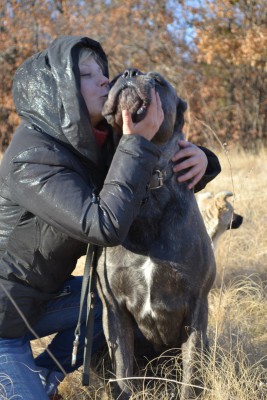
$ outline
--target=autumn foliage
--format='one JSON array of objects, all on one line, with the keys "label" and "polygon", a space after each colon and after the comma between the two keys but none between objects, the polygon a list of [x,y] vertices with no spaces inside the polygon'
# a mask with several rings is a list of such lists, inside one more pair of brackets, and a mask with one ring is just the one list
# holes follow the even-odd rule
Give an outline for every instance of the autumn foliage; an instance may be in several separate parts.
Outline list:
[{"label": "autumn foliage", "polygon": [[18,0],[0,1],[0,64],[1,84],[0,107],[0,145],[3,151],[11,139],[13,131],[19,122],[12,100],[12,78],[17,67],[29,56],[43,49],[56,37],[62,35],[85,35],[100,41],[108,55],[111,77],[127,67],[136,67],[144,71],[153,70],[160,72],[172,83],[181,97],[187,101],[188,105],[185,130],[187,137],[194,142],[210,145],[220,142],[256,151],[267,143],[267,0],[208,0],[204,1],[130,0],[97,0],[93,1],[63,0]]}]

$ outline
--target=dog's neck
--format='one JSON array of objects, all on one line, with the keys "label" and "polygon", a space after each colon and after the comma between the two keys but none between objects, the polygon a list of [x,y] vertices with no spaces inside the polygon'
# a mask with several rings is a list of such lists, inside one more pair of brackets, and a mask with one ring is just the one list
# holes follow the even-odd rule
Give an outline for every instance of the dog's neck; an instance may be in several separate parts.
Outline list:
[{"label": "dog's neck", "polygon": [[[166,224],[169,228],[171,224],[177,225],[180,218],[192,212],[191,207],[188,205],[193,203],[189,198],[194,197],[193,192],[187,189],[187,183],[177,183],[177,173],[173,173],[173,164],[171,160],[175,153],[179,150],[178,140],[183,134],[174,134],[170,140],[165,144],[161,146],[162,153],[156,166],[150,182],[151,187],[148,191],[147,196],[144,200],[138,216],[134,221],[130,229],[126,242],[122,245],[132,251],[137,248],[141,255],[143,249],[150,249],[154,242],[161,233]],[[170,228],[168,231],[173,232]]]},{"label": "dog's neck", "polygon": [[184,138],[183,133],[174,133],[170,139],[165,143],[158,146],[161,151],[161,155],[157,164],[154,169],[149,185],[149,189],[152,190],[160,189],[164,184],[168,180],[174,175],[173,170],[173,165],[172,158],[179,150],[178,140]]}]

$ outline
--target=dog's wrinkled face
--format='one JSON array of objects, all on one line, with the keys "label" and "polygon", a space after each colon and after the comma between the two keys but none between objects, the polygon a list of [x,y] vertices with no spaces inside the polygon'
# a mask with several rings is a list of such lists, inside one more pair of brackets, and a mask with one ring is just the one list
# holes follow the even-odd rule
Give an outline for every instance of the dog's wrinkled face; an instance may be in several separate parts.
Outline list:
[{"label": "dog's wrinkled face", "polygon": [[151,102],[151,89],[155,88],[160,97],[164,114],[164,120],[159,130],[153,139],[153,143],[164,143],[171,137],[174,132],[181,132],[184,122],[184,118],[183,114],[186,109],[186,103],[178,97],[174,89],[159,73],[151,72],[144,74],[136,69],[128,69],[114,79],[111,83],[111,87],[108,98],[103,108],[102,114],[106,119],[119,133],[122,133],[122,109],[130,110],[133,122],[138,122],[146,115],[147,109]]}]

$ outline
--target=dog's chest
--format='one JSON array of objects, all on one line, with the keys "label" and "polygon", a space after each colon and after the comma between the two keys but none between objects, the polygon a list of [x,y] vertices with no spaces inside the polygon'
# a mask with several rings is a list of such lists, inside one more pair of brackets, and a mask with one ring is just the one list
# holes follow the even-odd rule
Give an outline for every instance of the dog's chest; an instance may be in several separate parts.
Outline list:
[{"label": "dog's chest", "polygon": [[141,284],[127,289],[129,293],[125,295],[125,304],[128,310],[133,316],[139,328],[145,337],[153,344],[164,348],[164,346],[174,346],[178,345],[180,336],[181,325],[187,312],[188,304],[188,291],[185,293],[185,288],[189,286],[188,277],[183,276],[171,263],[156,263],[152,260],[149,257],[139,270],[139,281]]},{"label": "dog's chest", "polygon": [[[185,276],[171,263],[164,261],[154,260],[147,256],[143,256],[128,252],[120,252],[118,248],[113,248],[116,254],[112,251],[112,266],[107,253],[107,261],[110,265],[107,271],[107,278],[109,283],[109,287],[114,297],[120,306],[127,309],[134,318],[143,334],[150,340],[155,343],[166,344],[172,336],[172,331],[176,331],[175,339],[179,330],[176,321],[182,321],[181,315],[187,302],[187,295],[184,288],[189,286],[185,282]],[[108,254],[111,250],[112,249],[108,249]],[[163,335],[167,337],[162,339]]]},{"label": "dog's chest", "polygon": [[[148,258],[144,265],[140,269],[140,279],[142,279],[144,284],[144,290],[141,296],[144,300],[140,303],[139,314],[139,318],[143,319],[148,316],[152,317],[153,319],[157,318],[158,311],[154,307],[152,296],[152,290],[155,285],[156,266],[151,259]],[[131,308],[131,303],[127,305]]]}]

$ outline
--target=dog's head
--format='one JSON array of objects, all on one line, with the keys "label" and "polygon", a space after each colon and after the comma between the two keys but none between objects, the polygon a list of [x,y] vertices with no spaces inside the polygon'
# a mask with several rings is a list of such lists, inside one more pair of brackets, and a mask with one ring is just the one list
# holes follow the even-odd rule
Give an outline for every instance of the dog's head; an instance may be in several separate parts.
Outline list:
[{"label": "dog's head", "polygon": [[197,202],[209,235],[215,245],[220,237],[226,230],[232,229],[236,229],[240,227],[243,221],[243,217],[240,215],[235,213],[232,204],[228,200],[229,197],[233,196],[233,193],[228,191],[222,191],[215,194],[208,192],[204,192],[197,195]]},{"label": "dog's head", "polygon": [[171,137],[174,132],[177,133],[181,132],[184,122],[184,113],[187,107],[185,102],[178,97],[174,89],[167,80],[164,79],[159,73],[153,72],[149,72],[145,74],[136,69],[128,69],[111,81],[111,87],[108,98],[104,106],[102,113],[108,122],[120,133],[122,132],[122,109],[130,110],[133,122],[138,122],[146,115],[147,109],[151,101],[151,88],[155,88],[160,97],[164,114],[164,120],[159,130],[153,139],[153,142],[159,144],[164,143]]}]

